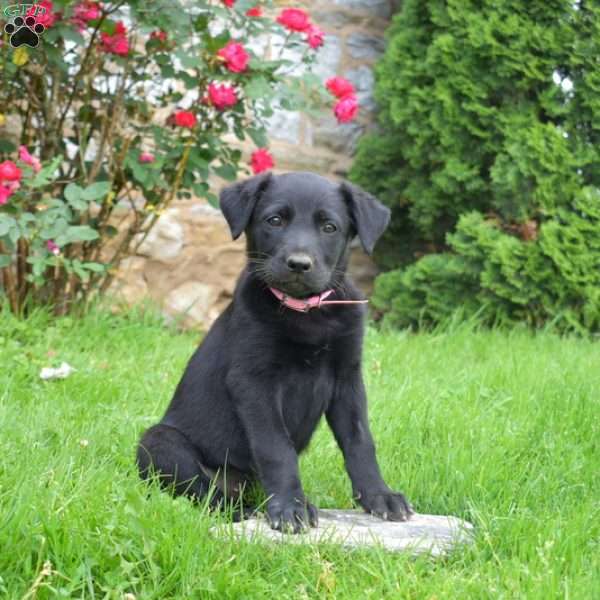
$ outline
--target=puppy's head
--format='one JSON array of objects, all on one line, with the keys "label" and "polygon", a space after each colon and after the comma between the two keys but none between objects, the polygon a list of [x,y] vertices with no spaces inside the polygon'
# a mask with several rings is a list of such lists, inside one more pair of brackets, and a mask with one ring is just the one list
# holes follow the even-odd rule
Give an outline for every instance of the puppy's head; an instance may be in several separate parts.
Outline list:
[{"label": "puppy's head", "polygon": [[390,211],[369,194],[346,182],[337,185],[316,174],[299,172],[280,175],[262,174],[224,189],[220,197],[221,208],[235,239],[246,231],[249,262],[254,270],[267,284],[295,297],[304,297],[319,293],[340,283],[346,264],[349,243],[357,233],[364,248],[369,254],[388,224]]}]

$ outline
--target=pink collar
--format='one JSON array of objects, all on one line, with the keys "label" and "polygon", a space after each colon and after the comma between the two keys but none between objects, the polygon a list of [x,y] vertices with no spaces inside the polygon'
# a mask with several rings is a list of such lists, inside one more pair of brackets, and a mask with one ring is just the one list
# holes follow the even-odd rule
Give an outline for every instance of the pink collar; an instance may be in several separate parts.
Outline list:
[{"label": "pink collar", "polygon": [[324,305],[341,304],[366,304],[369,300],[325,300],[335,291],[330,289],[320,294],[309,297],[305,299],[298,299],[287,295],[280,290],[271,287],[270,290],[281,303],[285,307],[298,312],[307,313],[313,308],[319,308]]}]

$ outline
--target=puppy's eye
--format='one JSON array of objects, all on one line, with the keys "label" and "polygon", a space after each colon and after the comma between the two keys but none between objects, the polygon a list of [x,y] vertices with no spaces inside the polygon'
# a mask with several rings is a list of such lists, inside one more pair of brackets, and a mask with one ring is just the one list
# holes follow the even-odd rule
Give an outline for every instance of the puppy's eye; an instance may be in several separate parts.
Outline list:
[{"label": "puppy's eye", "polygon": [[268,224],[269,224],[274,227],[279,227],[283,225],[283,220],[280,216],[276,215],[271,217],[270,217],[266,220]]},{"label": "puppy's eye", "polygon": [[322,230],[326,233],[333,233],[338,230],[337,229],[336,225],[332,222],[327,222],[323,225]]}]

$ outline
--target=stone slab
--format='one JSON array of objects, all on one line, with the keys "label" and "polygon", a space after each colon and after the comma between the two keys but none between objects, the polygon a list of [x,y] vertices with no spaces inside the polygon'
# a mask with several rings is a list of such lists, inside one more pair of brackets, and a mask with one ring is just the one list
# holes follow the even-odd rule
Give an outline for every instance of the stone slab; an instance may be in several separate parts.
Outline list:
[{"label": "stone slab", "polygon": [[444,555],[458,546],[471,543],[473,539],[473,524],[455,517],[449,516],[414,514],[408,522],[396,522],[386,521],[358,510],[319,509],[319,526],[299,534],[285,534],[271,529],[263,516],[254,517],[243,522],[217,526],[213,530],[219,537],[232,534],[235,539],[243,538],[258,542],[311,543],[331,543],[353,548],[381,547],[394,552],[405,551],[415,555],[427,553],[436,556]]}]

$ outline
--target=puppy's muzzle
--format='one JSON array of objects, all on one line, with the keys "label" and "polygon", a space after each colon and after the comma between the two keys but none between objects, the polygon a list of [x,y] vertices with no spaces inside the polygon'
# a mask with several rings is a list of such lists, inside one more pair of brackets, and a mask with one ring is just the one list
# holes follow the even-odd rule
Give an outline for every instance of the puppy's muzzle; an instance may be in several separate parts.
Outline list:
[{"label": "puppy's muzzle", "polygon": [[286,264],[289,270],[295,273],[299,273],[300,274],[308,272],[312,270],[314,265],[312,258],[308,254],[304,253],[291,253],[286,260]]}]

